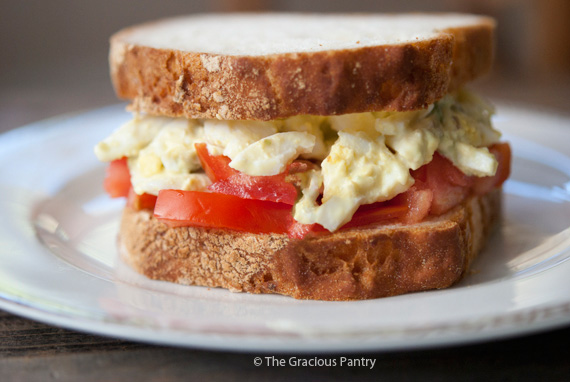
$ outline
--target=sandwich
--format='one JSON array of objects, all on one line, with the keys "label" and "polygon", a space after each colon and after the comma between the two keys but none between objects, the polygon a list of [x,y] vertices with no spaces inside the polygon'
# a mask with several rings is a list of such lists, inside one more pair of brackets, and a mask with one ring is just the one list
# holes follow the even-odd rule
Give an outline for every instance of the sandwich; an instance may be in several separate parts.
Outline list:
[{"label": "sandwich", "polygon": [[118,239],[120,257],[136,271],[155,280],[253,293],[276,293],[300,299],[335,300],[361,300],[450,287],[464,277],[500,218],[501,186],[510,173],[510,147],[492,126],[493,105],[464,87],[469,82],[487,73],[492,68],[494,21],[487,17],[460,14],[344,15],[286,14],[249,14],[197,15],[162,20],[125,29],[110,38],[110,74],[118,97],[129,100],[133,118],[95,146],[96,157],[109,164],[104,186],[111,197],[127,197]]}]

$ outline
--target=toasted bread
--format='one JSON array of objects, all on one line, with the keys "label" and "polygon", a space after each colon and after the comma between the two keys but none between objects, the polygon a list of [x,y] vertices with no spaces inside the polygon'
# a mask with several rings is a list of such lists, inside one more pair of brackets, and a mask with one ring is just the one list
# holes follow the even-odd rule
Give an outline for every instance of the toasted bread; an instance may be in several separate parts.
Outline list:
[{"label": "toasted bread", "polygon": [[[330,115],[381,110],[402,111],[424,108],[465,83],[486,73],[492,65],[494,20],[484,17],[454,14],[370,15],[236,14],[211,16],[201,15],[162,21],[123,30],[111,38],[110,64],[112,81],[119,97],[132,100],[131,110],[157,115],[198,118],[269,120],[303,114]],[[277,37],[287,39],[280,46],[277,38],[265,48],[257,48],[266,34],[277,33],[283,25],[296,25],[295,33]],[[335,35],[348,22],[358,24],[357,30],[369,37],[366,41]],[[257,44],[251,44],[249,39],[254,34]],[[224,39],[231,39],[232,44],[223,43]],[[405,37],[392,36],[399,33]]]}]

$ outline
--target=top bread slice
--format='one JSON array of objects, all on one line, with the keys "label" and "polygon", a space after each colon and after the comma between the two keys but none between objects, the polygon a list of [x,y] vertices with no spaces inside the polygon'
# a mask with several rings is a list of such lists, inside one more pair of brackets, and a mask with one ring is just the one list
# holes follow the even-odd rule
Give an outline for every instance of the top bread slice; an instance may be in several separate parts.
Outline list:
[{"label": "top bread slice", "polygon": [[133,101],[131,107],[134,111],[176,117],[199,118],[269,120],[303,114],[330,115],[381,110],[404,111],[423,108],[441,98],[447,93],[488,72],[492,64],[494,20],[486,17],[456,14],[354,15],[271,14],[251,14],[199,15],[164,20],[125,29],[112,36],[110,55],[111,77],[118,96]]}]

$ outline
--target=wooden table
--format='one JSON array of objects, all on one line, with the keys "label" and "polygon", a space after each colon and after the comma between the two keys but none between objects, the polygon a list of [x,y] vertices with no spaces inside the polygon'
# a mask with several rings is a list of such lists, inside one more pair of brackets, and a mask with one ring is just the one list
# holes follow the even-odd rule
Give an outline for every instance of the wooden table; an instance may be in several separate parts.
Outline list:
[{"label": "wooden table", "polygon": [[[570,381],[570,327],[508,340],[501,340],[473,345],[429,350],[363,354],[358,356],[376,359],[373,370],[360,367],[254,367],[254,358],[259,355],[186,349],[148,345],[76,332],[41,324],[0,311],[0,381],[35,381],[164,380],[169,381],[190,379],[209,381],[243,380],[282,381],[296,379],[324,381],[334,379],[347,380],[355,378],[379,381],[403,380],[474,381],[484,380],[529,381],[541,380],[554,381]],[[58,92],[38,90],[35,94],[27,92],[25,99],[0,91],[0,131],[60,113],[115,102],[110,91],[98,96],[90,94],[88,98],[78,97],[71,92]],[[517,83],[505,87],[495,81],[490,93],[520,101],[533,102],[567,113],[570,108],[570,87],[564,84],[554,89],[546,89],[540,86],[534,90],[517,88]],[[303,357],[336,357],[332,355],[303,355]],[[285,358],[291,355],[276,355]]]},{"label": "wooden table", "polygon": [[[186,380],[213,381],[242,380],[265,381],[283,381],[302,379],[310,381],[347,380],[357,377],[362,380],[389,381],[435,380],[440,381],[475,381],[488,380],[515,381],[570,381],[570,360],[568,354],[570,339],[570,328],[562,329],[515,339],[459,347],[390,353],[373,353],[350,355],[376,359],[373,369],[358,367],[254,367],[254,358],[261,354],[246,354],[197,350],[155,346],[84,334],[41,324],[6,313],[0,312],[0,381],[98,381],[163,380],[167,381]],[[305,355],[296,356],[330,358],[336,355]],[[275,355],[281,358],[287,358],[293,355]]]}]

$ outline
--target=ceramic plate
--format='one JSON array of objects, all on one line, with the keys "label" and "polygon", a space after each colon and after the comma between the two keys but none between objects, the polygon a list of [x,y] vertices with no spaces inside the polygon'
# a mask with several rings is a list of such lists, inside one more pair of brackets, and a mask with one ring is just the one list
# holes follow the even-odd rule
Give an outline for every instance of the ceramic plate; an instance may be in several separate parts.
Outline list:
[{"label": "ceramic plate", "polygon": [[523,334],[570,324],[570,170],[570,119],[514,107],[501,107],[495,122],[512,146],[514,154],[512,178],[505,185],[505,215],[500,231],[495,234],[474,265],[474,272],[451,289],[357,302],[298,301],[284,296],[236,294],[225,290],[182,286],[149,280],[135,273],[118,260],[115,246],[122,201],[109,199],[102,190],[104,167],[93,155],[93,146],[130,117],[119,105],[82,114],[44,121],[0,135],[0,309],[55,325],[100,334],[147,342],[201,348],[264,352],[339,352],[406,349],[474,342]]}]

